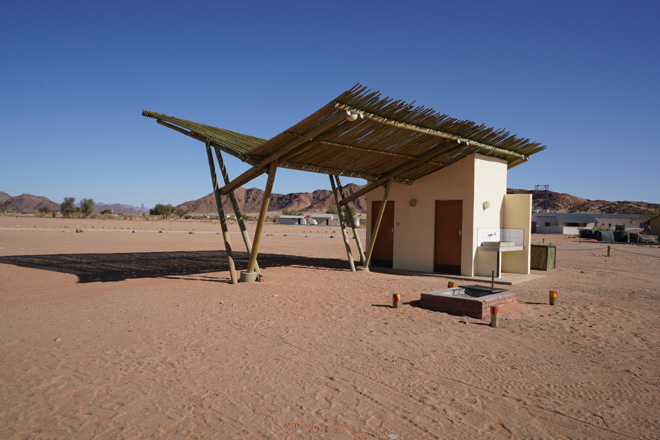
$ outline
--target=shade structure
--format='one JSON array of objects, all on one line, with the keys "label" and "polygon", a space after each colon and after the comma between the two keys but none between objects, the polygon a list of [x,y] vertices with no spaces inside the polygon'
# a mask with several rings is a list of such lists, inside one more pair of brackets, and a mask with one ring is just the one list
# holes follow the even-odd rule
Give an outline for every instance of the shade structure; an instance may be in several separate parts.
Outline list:
[{"label": "shade structure", "polygon": [[[514,135],[503,129],[496,129],[470,121],[456,119],[429,108],[386,98],[362,85],[358,84],[303,120],[267,141],[262,139],[145,110],[142,115],[157,119],[161,124],[204,142],[209,138],[212,145],[252,165],[258,165],[282,151],[287,151],[279,159],[278,167],[335,175],[362,178],[375,181],[405,167],[404,171],[393,176],[393,182],[410,183],[447,166],[475,152],[505,160],[512,167],[524,162],[532,155],[547,148],[539,143]],[[355,113],[357,118],[352,122],[347,113]]]},{"label": "shade structure", "polygon": [[[408,184],[450,165],[474,153],[505,160],[510,168],[528,160],[531,155],[546,148],[539,143],[512,135],[508,131],[453,118],[425,107],[386,98],[362,85],[358,84],[303,120],[269,140],[265,140],[255,137],[150,111],[144,110],[143,116],[154,118],[160,124],[205,143],[207,148],[214,147],[221,165],[220,151],[225,152],[253,166],[220,189],[214,184],[219,205],[221,195],[232,195],[234,190],[267,171],[269,177],[259,216],[254,245],[251,251],[248,272],[255,270],[260,234],[265,220],[275,172],[278,167],[328,174],[336,179],[338,187],[333,189],[340,213],[353,200],[385,183],[387,193],[393,182]],[[339,175],[366,179],[369,183],[360,190],[340,200],[341,189]],[[353,224],[352,218],[345,219],[339,215],[351,268],[355,270],[345,231],[346,223]],[[361,257],[367,269],[378,229],[376,225],[370,248],[365,258],[359,244]],[[225,240],[228,256],[230,252],[229,240]],[[214,166],[208,149],[209,165]]]}]

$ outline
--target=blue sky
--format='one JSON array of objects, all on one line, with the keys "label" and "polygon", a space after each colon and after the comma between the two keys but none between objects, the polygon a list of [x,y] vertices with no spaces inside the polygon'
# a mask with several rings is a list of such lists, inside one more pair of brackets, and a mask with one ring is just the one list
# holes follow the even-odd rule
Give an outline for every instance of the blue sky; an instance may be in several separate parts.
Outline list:
[{"label": "blue sky", "polygon": [[[45,196],[59,203],[68,196],[151,207],[157,203],[177,204],[206,195],[212,190],[203,144],[160,126],[140,113],[146,109],[265,138],[275,136],[359,82],[390,97],[419,103],[451,116],[501,128],[548,145],[548,149],[509,172],[508,187],[533,189],[536,184],[549,184],[551,190],[591,199],[632,200],[660,203],[657,130],[660,125],[660,3],[656,1],[613,2],[609,1],[358,2],[167,2],[27,1],[6,4],[0,17],[0,190],[15,196],[23,192]],[[326,176],[279,169],[274,190],[282,194],[330,187]],[[233,158],[227,162],[230,176],[235,177],[248,168]],[[264,187],[263,176],[246,186]]]}]

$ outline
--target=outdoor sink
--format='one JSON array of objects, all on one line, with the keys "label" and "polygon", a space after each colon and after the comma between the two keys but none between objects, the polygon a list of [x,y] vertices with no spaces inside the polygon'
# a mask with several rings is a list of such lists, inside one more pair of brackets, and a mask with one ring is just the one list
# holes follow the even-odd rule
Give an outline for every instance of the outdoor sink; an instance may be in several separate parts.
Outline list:
[{"label": "outdoor sink", "polygon": [[516,246],[516,243],[511,241],[485,241],[481,244],[480,248],[485,250],[502,252],[523,250],[523,246]]},{"label": "outdoor sink", "polygon": [[515,242],[507,241],[484,241],[481,246],[496,247],[510,247],[515,246]]}]

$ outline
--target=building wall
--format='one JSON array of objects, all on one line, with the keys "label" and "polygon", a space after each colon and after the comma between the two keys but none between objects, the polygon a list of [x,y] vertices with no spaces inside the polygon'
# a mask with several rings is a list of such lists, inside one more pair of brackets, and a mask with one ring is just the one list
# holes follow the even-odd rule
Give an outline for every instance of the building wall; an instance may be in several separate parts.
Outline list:
[{"label": "building wall", "polygon": [[[435,200],[463,200],[461,256],[461,274],[474,276],[478,228],[501,228],[504,196],[506,192],[507,162],[477,154],[473,154],[437,172],[418,180],[411,185],[393,184],[388,200],[395,201],[394,218],[394,251],[393,268],[433,273],[435,236]],[[384,188],[379,188],[368,194],[367,243],[371,240],[371,219],[378,214],[372,211],[372,202],[383,199]],[[483,202],[490,201],[490,208],[484,209]],[[414,207],[410,205],[411,198],[418,202]]]},{"label": "building wall", "polygon": [[532,194],[506,194],[504,197],[502,224],[502,228],[519,229],[523,229],[523,245],[524,249],[520,251],[502,253],[502,272],[530,274],[531,242]]},{"label": "building wall", "polygon": [[646,222],[649,224],[650,228],[650,234],[660,236],[660,216],[658,216]]},{"label": "building wall", "polygon": [[[470,233],[472,246],[470,250],[474,258],[472,258],[470,275],[487,275],[497,268],[497,252],[478,251],[480,244],[477,238],[478,228],[501,228],[503,205],[503,198],[506,193],[507,181],[507,163],[501,160],[479,155],[479,160],[475,160],[475,181],[473,210],[474,220],[474,226]],[[484,202],[488,202],[489,206],[485,207]]]},{"label": "building wall", "polygon": [[595,216],[599,223],[606,226],[611,225],[613,231],[616,225],[624,225],[624,229],[635,229],[640,227],[640,223],[643,222],[641,218],[613,218],[605,216]]}]

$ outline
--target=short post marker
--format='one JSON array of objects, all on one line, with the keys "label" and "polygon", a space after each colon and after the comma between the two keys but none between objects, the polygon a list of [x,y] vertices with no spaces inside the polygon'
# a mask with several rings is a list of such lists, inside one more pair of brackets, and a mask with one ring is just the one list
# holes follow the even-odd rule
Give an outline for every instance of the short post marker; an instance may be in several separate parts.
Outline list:
[{"label": "short post marker", "polygon": [[499,325],[498,315],[499,307],[497,306],[492,306],[490,307],[491,315],[491,321],[490,326],[494,328],[498,327]]},{"label": "short post marker", "polygon": [[456,286],[455,282],[448,282],[448,288],[455,288]]},{"label": "short post marker", "polygon": [[557,292],[558,291],[552,290],[550,291],[549,292],[549,305],[555,306],[557,303]]},{"label": "short post marker", "polygon": [[611,257],[611,245],[608,245],[607,250],[607,257]]},{"label": "short post marker", "polygon": [[393,303],[392,307],[395,308],[399,308],[400,300],[400,294],[393,294]]}]

